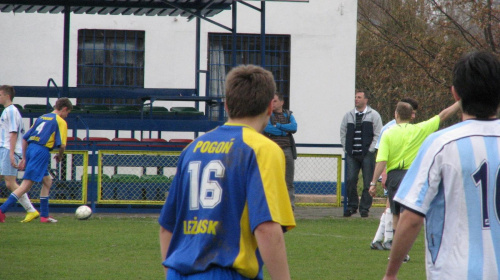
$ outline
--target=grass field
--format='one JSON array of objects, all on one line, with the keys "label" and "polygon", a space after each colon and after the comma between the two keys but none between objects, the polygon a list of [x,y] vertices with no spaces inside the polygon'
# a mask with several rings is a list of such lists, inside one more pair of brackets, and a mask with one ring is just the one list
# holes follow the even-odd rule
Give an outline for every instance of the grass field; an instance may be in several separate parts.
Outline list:
[{"label": "grass field", "polygon": [[[159,227],[155,217],[129,217],[125,215],[95,215],[88,221],[79,221],[69,215],[58,214],[59,224],[42,224],[37,221],[27,224],[18,223],[23,218],[19,212],[8,216],[6,223],[0,225],[0,279],[164,279],[160,258],[158,236]],[[286,234],[287,249],[292,279],[381,279],[387,263],[388,251],[376,251],[368,249],[379,220],[373,217],[365,218],[338,218],[306,219],[297,220],[297,227]],[[421,233],[411,253],[411,261],[403,265],[399,279],[425,279],[423,237]],[[266,273],[264,279],[270,279]]]}]

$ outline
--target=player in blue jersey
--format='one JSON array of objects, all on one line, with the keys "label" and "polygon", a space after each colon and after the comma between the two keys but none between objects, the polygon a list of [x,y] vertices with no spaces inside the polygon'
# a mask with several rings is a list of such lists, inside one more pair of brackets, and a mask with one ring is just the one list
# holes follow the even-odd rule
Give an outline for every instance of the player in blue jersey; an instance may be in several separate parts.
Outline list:
[{"label": "player in blue jersey", "polygon": [[500,60],[488,52],[473,52],[462,57],[454,67],[452,93],[455,99],[461,101],[462,115],[462,122],[432,134],[427,138],[421,147],[416,158],[404,178],[394,198],[406,210],[402,212],[394,238],[388,267],[384,279],[396,279],[396,275],[404,258],[410,249],[425,221],[426,265],[427,279],[500,279],[500,121],[496,117],[500,102]]},{"label": "player in blue jersey", "polygon": [[19,188],[14,191],[0,208],[0,222],[5,221],[5,214],[16,202],[20,197],[29,191],[35,182],[42,182],[42,188],[40,192],[40,221],[44,223],[54,223],[58,221],[49,216],[49,193],[52,183],[52,179],[48,172],[48,168],[50,161],[50,151],[55,148],[60,149],[54,159],[59,163],[63,156],[66,144],[67,136],[67,125],[65,119],[73,108],[71,103],[68,98],[59,98],[54,107],[54,112],[40,116],[23,138],[23,157],[26,165],[23,180]]},{"label": "player in blue jersey", "polygon": [[283,231],[294,228],[295,222],[285,180],[285,161],[282,149],[274,142],[261,134],[267,123],[272,112],[272,101],[275,91],[275,82],[271,73],[257,66],[249,65],[237,67],[230,71],[226,80],[226,110],[230,118],[224,125],[198,138],[183,151],[178,162],[177,172],[159,219],[161,253],[167,279],[263,279],[262,267],[265,264],[272,279],[290,279]]},{"label": "player in blue jersey", "polygon": [[[16,181],[17,177],[19,164],[23,165],[21,156],[22,154],[22,138],[25,132],[23,121],[18,109],[12,104],[12,102],[15,96],[15,91],[12,86],[4,85],[0,87],[0,103],[4,108],[1,115],[0,122],[0,175],[4,178],[6,186],[10,191],[13,191],[19,187]],[[32,205],[27,194],[24,194],[19,198],[19,202],[27,212],[25,219],[21,222],[29,222],[39,217],[39,213]]]}]

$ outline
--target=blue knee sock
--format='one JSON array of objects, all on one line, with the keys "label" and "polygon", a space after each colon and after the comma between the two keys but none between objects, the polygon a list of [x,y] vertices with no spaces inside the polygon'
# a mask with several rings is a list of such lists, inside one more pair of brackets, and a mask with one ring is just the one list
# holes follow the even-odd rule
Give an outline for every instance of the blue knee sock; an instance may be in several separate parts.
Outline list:
[{"label": "blue knee sock", "polygon": [[0,205],[0,209],[3,213],[7,213],[10,208],[18,201],[18,197],[13,193],[11,193],[11,194],[8,198],[6,202],[1,206]]},{"label": "blue knee sock", "polygon": [[40,197],[40,212],[41,217],[45,217],[45,218],[49,217],[49,197]]}]

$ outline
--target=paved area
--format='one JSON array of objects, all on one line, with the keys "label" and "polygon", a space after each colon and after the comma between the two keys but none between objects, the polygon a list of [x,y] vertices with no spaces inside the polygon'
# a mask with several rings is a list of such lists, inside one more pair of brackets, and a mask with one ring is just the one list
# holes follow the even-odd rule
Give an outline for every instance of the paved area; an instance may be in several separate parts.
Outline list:
[{"label": "paved area", "polygon": [[[296,207],[295,211],[295,215],[296,219],[316,219],[328,217],[329,218],[341,218],[350,219],[343,217],[343,207],[323,207],[305,206],[303,207]],[[376,219],[380,219],[382,214],[385,209],[384,207],[371,207],[368,218]],[[359,212],[349,218],[356,218],[361,219]]]}]

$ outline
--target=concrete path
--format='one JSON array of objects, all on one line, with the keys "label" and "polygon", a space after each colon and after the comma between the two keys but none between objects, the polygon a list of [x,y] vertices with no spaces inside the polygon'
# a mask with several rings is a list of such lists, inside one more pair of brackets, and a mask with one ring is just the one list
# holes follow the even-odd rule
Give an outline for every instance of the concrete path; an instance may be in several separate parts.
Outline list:
[{"label": "concrete path", "polygon": [[[354,218],[357,219],[361,219],[359,212],[355,214],[350,217],[343,217],[343,207],[324,207],[306,206],[301,207],[296,207],[295,211],[295,215],[296,219],[316,219],[328,217],[329,218],[339,218],[350,219]],[[372,207],[370,210],[368,219],[380,219],[382,214],[385,209],[384,207]]]}]

